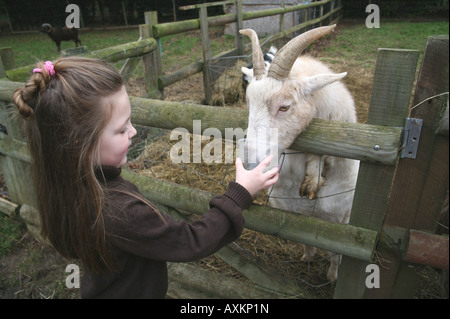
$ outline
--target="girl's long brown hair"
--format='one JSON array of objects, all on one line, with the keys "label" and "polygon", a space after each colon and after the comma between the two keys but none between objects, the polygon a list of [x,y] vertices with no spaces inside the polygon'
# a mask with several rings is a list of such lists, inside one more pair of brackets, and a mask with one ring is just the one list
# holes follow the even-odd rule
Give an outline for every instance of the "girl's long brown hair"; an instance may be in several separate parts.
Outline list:
[{"label": "girl's long brown hair", "polygon": [[54,63],[55,75],[48,74],[40,62],[35,66],[43,71],[34,73],[23,88],[18,89],[14,95],[14,101],[22,117],[26,119],[27,136],[32,157],[32,173],[42,225],[42,233],[62,256],[81,259],[88,269],[95,273],[114,270],[108,251],[104,217],[102,213],[105,199],[104,192],[95,175],[94,170],[99,164],[98,147],[99,137],[108,122],[111,113],[103,99],[121,89],[124,83],[121,77],[113,67],[101,60],[77,57],[61,58]]}]

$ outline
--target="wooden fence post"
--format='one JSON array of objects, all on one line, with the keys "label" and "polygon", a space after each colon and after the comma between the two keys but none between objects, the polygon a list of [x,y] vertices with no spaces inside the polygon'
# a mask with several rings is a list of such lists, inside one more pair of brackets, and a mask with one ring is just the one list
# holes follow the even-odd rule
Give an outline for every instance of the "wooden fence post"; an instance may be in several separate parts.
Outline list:
[{"label": "wooden fence post", "polygon": [[[154,51],[147,55],[142,57],[143,62],[144,66],[144,73],[146,84],[147,93],[147,97],[160,99],[163,98],[163,92],[160,91],[158,87],[158,78],[162,73],[161,68],[161,64],[160,49],[158,41],[157,43],[157,47]],[[145,25],[140,25],[140,34],[142,39],[153,38],[153,25],[158,24],[158,17],[156,11],[152,11],[150,12],[145,12]]]},{"label": "wooden fence post", "polygon": [[0,48],[0,78],[2,78],[6,77],[6,70],[14,69],[16,67],[15,60],[14,52],[12,48]]},{"label": "wooden fence post", "polygon": [[[335,1],[332,1],[330,4],[330,11],[333,11],[335,7]],[[333,16],[331,14],[329,21],[330,25],[331,24]]]},{"label": "wooden fence post", "polygon": [[16,68],[15,58],[14,51],[13,49],[9,47],[4,47],[6,48],[0,48],[0,53],[3,64],[5,70],[10,70]]},{"label": "wooden fence post", "polygon": [[244,54],[244,50],[243,37],[239,32],[239,30],[243,29],[243,13],[242,0],[236,0],[235,4],[236,8],[236,14],[237,20],[236,24],[235,37],[237,51],[237,55],[241,56]]},{"label": "wooden fence post", "polygon": [[[285,14],[283,13],[281,14],[280,15],[279,32],[283,32],[285,28],[284,29],[285,19]],[[295,13],[292,14],[292,18],[293,20],[291,21],[295,21]],[[281,5],[282,5],[283,9],[285,6],[284,0]]]},{"label": "wooden fence post", "polygon": [[[379,49],[378,53],[368,120],[367,123],[381,125],[403,127],[407,116],[419,51]],[[379,232],[382,225],[396,166],[387,166],[369,163],[361,162],[352,210],[350,224]],[[365,282],[367,275],[366,271],[367,263],[343,255],[339,276],[335,291],[335,298],[363,298],[366,290]]]},{"label": "wooden fence post", "polygon": [[[150,37],[154,38],[156,40],[156,44],[157,46],[153,54],[154,58],[156,73],[158,76],[162,75],[162,68],[161,47],[160,38],[156,38],[154,33],[153,30],[153,26],[158,24],[158,15],[157,11],[152,11],[150,12],[145,12],[144,16],[145,18],[145,23],[151,26],[150,30]],[[159,90],[162,92],[162,89]]]},{"label": "wooden fence post", "polygon": [[[424,120],[423,121],[416,158],[401,158],[398,164],[384,222],[384,229],[414,229],[434,233],[448,188],[449,174],[449,143],[448,136],[436,135],[436,127],[440,122],[441,117],[448,106],[449,77],[449,40],[448,35],[443,37],[430,37],[428,40],[413,100],[410,117]],[[391,247],[380,247],[383,258],[389,260],[389,266],[381,269],[380,282],[382,286],[378,289],[371,289],[366,292],[366,297],[373,298],[412,298],[416,292],[418,280],[416,272],[407,262],[402,261],[402,256],[388,249]],[[389,235],[395,243],[402,235],[390,231]]]},{"label": "wooden fence post", "polygon": [[203,81],[205,96],[205,104],[209,104],[211,100],[212,96],[212,82],[210,70],[211,56],[211,52],[209,36],[209,30],[207,12],[207,7],[201,6],[199,10],[200,20],[201,36],[203,52]]},{"label": "wooden fence post", "polygon": [[0,79],[3,78],[7,77],[6,76],[6,74],[3,63],[1,56],[0,57]]},{"label": "wooden fence post", "polygon": [[[0,155],[0,165],[6,183],[8,187],[8,192],[13,202],[19,205],[27,204],[31,206],[36,207],[34,192],[33,187],[30,183],[30,167],[29,163],[12,158],[8,156],[4,156]],[[7,135],[15,139],[23,141],[24,139],[22,132],[22,128],[20,119],[14,115],[15,110],[15,106],[0,101],[0,123],[6,127]],[[0,133],[0,137],[1,139],[4,133]]]}]

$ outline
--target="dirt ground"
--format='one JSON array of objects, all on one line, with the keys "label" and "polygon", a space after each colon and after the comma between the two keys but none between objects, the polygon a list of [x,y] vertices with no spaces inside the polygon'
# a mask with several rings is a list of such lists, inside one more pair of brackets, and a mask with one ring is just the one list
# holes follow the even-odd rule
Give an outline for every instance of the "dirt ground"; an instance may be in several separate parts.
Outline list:
[{"label": "dirt ground", "polygon": [[[56,254],[53,249],[43,243],[38,242],[23,229],[22,237],[18,238],[11,252],[6,256],[0,256],[0,299],[51,299],[55,298],[74,299],[80,298],[79,289],[66,289],[65,281],[68,274],[65,270],[67,265],[74,262],[65,259]],[[368,71],[359,67],[355,61],[345,62],[337,68],[333,68],[335,72],[351,71],[345,82],[357,101],[358,118],[361,123],[366,121],[373,76],[373,71]],[[165,100],[174,101],[188,101],[201,104],[203,100],[203,87],[201,73],[190,78],[165,88]],[[420,267],[417,271],[421,280],[420,288],[415,298],[447,298],[441,288],[442,284],[440,274],[432,268]],[[304,278],[304,282],[313,290],[316,290],[318,298],[332,298],[333,286],[326,283],[326,272],[327,262],[321,256],[316,260],[316,268],[321,269],[322,275],[314,275]],[[128,84],[129,94],[135,96],[143,96],[145,93],[142,79],[131,79]],[[316,43],[309,53],[320,57],[322,47],[327,44],[328,39]],[[205,260],[202,263],[209,267],[220,267],[220,263],[215,256]],[[0,177],[0,191],[3,197],[8,198],[7,189]],[[278,239],[277,245],[284,247],[292,244],[282,240]],[[271,240],[269,237],[262,240]],[[268,260],[273,257],[267,256]]]}]

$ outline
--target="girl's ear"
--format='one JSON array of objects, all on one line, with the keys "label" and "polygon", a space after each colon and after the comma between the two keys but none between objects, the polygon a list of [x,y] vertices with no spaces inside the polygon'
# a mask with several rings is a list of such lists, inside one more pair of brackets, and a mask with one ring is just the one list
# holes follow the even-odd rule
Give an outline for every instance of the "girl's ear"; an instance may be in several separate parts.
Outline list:
[{"label": "girl's ear", "polygon": [[319,74],[312,76],[306,77],[301,80],[301,88],[304,95],[308,96],[312,94],[316,91],[336,81],[343,79],[347,74],[347,72],[337,74]]}]

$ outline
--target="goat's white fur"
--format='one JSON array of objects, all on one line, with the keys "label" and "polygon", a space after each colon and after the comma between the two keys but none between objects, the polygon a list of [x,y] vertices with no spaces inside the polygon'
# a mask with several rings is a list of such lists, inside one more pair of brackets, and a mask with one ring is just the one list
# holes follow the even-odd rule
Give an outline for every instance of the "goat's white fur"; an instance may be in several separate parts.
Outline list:
[{"label": "goat's white fur", "polygon": [[[270,196],[270,205],[282,209],[339,223],[348,223],[350,215],[359,165],[359,161],[328,156],[322,156],[297,152],[288,149],[294,140],[310,123],[313,118],[317,118],[353,123],[357,121],[354,102],[350,93],[340,81],[347,73],[335,74],[321,62],[311,57],[301,56],[295,62],[288,77],[282,81],[267,76],[267,68],[265,75],[259,80],[252,78],[246,92],[249,111],[249,132],[255,132],[262,128],[278,128],[278,135],[279,147],[285,150],[286,155],[280,157],[280,163],[281,168],[279,181],[269,190]],[[340,256],[335,254],[331,255],[331,264],[327,276],[331,282],[337,279],[338,267]],[[302,259],[309,260],[314,254],[315,248],[305,246],[305,253]],[[314,200],[299,196],[299,189],[305,194]],[[280,106],[290,106],[287,111],[280,110]],[[250,140],[257,138],[251,134],[246,137]]]}]

